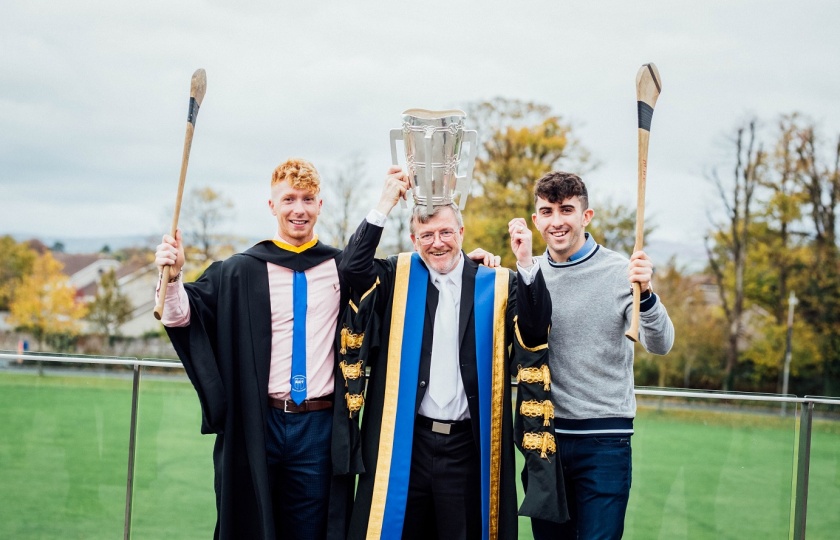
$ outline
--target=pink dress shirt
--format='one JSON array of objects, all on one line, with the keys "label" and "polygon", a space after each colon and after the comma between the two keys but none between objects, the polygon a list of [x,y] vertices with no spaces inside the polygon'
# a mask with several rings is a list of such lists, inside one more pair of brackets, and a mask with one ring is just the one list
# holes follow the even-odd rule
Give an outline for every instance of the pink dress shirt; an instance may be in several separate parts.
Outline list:
[{"label": "pink dress shirt", "polygon": [[[340,286],[335,259],[330,259],[305,271],[308,291],[307,304],[307,399],[314,399],[332,394],[334,387],[334,347],[338,313],[340,308]],[[290,385],[293,323],[293,270],[266,262],[268,273],[271,313],[272,338],[268,394],[281,399],[290,399]],[[188,327],[190,320],[190,309],[189,302],[183,283],[179,280],[176,286],[168,286],[161,321],[167,327]]]}]

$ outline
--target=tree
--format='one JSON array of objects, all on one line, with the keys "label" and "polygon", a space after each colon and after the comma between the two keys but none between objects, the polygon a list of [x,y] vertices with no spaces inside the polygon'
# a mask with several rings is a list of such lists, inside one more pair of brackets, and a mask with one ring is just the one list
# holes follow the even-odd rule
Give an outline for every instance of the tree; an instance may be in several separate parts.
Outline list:
[{"label": "tree", "polygon": [[[515,263],[509,248],[508,223],[513,216],[527,217],[533,213],[533,188],[537,180],[548,172],[560,167],[581,173],[591,168],[589,152],[574,137],[571,125],[562,121],[561,117],[551,114],[550,107],[530,102],[497,98],[491,101],[471,104],[467,107],[468,117],[478,130],[482,141],[478,146],[471,197],[465,208],[464,217],[469,226],[469,234],[465,242],[466,251],[478,246],[502,256],[502,263],[510,267]],[[535,249],[539,251],[545,248],[540,237],[535,235]]]},{"label": "tree", "polygon": [[732,388],[735,369],[739,359],[740,341],[743,331],[743,316],[745,308],[745,290],[744,275],[747,263],[747,250],[752,241],[751,226],[754,208],[753,195],[766,165],[766,156],[756,137],[756,120],[751,120],[746,127],[737,128],[735,140],[735,165],[731,183],[725,183],[714,169],[712,173],[712,178],[726,213],[725,221],[714,224],[712,233],[706,237],[706,249],[709,266],[715,278],[728,329],[726,358],[724,370],[723,389],[728,391]]},{"label": "tree", "polygon": [[408,221],[409,211],[403,209],[398,204],[391,212],[388,217],[386,228],[388,240],[381,246],[378,251],[382,251],[381,256],[386,256],[399,253],[412,251],[414,249],[410,239],[409,225]]},{"label": "tree", "polygon": [[[611,199],[598,204],[587,230],[598,243],[614,251],[628,255],[632,254],[635,243],[636,210],[620,203],[614,203]],[[644,230],[645,238],[655,230],[650,219],[646,219]]]},{"label": "tree", "polygon": [[232,244],[233,239],[230,235],[220,232],[221,226],[230,219],[234,205],[233,201],[210,187],[209,186],[193,188],[184,200],[185,239],[188,252],[187,257],[197,262],[199,266],[206,266],[215,260],[219,260],[234,251]]},{"label": "tree", "polygon": [[88,313],[87,318],[107,340],[110,345],[113,336],[119,335],[119,329],[121,325],[128,321],[133,310],[130,300],[127,295],[123,294],[120,288],[115,271],[112,269],[103,274],[98,285],[96,295],[93,301],[88,304]]},{"label": "tree", "polygon": [[16,288],[24,277],[31,272],[37,253],[28,247],[27,243],[18,243],[10,235],[0,237],[0,252],[2,256],[0,260],[0,311],[8,310]]},{"label": "tree", "polygon": [[61,272],[62,264],[48,252],[36,258],[31,273],[25,276],[17,288],[10,306],[10,322],[18,327],[31,332],[42,350],[45,338],[51,335],[66,334],[75,335],[80,329],[79,321],[86,315],[86,307],[75,300],[75,288],[69,283],[69,278]]},{"label": "tree", "polygon": [[797,132],[798,143],[797,148],[799,172],[798,181],[807,198],[807,209],[813,232],[813,243],[807,273],[808,279],[801,297],[801,311],[815,326],[820,338],[820,348],[823,359],[823,392],[827,395],[840,395],[840,294],[840,249],[838,245],[837,216],[840,203],[840,136],[827,153],[814,125],[800,126]]},{"label": "tree", "polygon": [[640,345],[636,345],[636,361],[637,371],[652,372],[654,367],[657,375],[656,384],[661,387],[678,386],[689,388],[707,388],[719,385],[721,369],[713,360],[722,356],[725,342],[715,304],[709,304],[703,290],[703,276],[690,274],[679,266],[673,258],[656,271],[653,283],[657,294],[666,304],[669,315],[674,325],[676,339],[670,352],[664,356],[651,355]]},{"label": "tree", "polygon": [[323,183],[326,194],[324,206],[319,222],[326,231],[329,243],[334,246],[340,248],[345,247],[348,240],[355,228],[368,211],[366,204],[370,182],[367,176],[365,163],[361,156],[357,154],[348,159],[343,168],[338,171],[330,180]]}]

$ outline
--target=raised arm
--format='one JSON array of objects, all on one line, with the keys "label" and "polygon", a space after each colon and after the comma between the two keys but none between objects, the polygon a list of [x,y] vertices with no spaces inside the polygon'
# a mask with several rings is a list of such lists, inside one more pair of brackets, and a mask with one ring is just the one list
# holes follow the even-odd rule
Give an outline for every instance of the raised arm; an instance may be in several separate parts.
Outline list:
[{"label": "raised arm", "polygon": [[182,277],[182,271],[185,261],[184,247],[180,229],[176,229],[175,238],[167,234],[163,235],[161,244],[157,246],[155,254],[155,263],[159,270],[159,281],[155,293],[155,299],[159,296],[165,267],[171,267],[169,281],[164,298],[160,320],[166,327],[180,327],[187,326],[190,321],[190,307],[184,287]]},{"label": "raised arm", "polygon": [[382,234],[387,216],[400,199],[405,197],[409,184],[407,175],[400,167],[392,166],[388,171],[379,202],[351,237],[343,255],[339,270],[344,278],[352,288],[358,291],[365,291],[371,288],[380,274],[375,256]]},{"label": "raised arm", "polygon": [[551,299],[541,272],[532,255],[532,234],[523,218],[515,218],[509,222],[509,232],[511,239],[511,248],[517,259],[518,278],[516,291],[518,315],[518,325],[524,344],[530,347],[546,343],[552,312]]}]

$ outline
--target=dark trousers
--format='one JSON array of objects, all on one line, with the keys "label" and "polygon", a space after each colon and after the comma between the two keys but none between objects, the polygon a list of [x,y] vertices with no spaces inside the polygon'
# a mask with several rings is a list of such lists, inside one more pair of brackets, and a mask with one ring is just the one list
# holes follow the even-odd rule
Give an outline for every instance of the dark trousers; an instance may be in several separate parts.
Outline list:
[{"label": "dark trousers", "polygon": [[414,432],[410,477],[403,533],[403,538],[428,540],[437,539],[455,540],[476,539],[481,537],[481,515],[480,458],[471,429],[448,435],[433,432],[427,428],[416,426]]},{"label": "dark trousers", "polygon": [[570,437],[557,434],[556,438],[558,455],[562,466],[563,479],[558,478],[558,482],[564,481],[571,519],[562,525],[532,518],[532,531],[535,540],[579,539],[584,540],[621,539],[623,532],[625,514],[629,497],[632,473],[632,457],[629,437]]},{"label": "dark trousers", "polygon": [[266,447],[269,470],[271,477],[276,535],[278,539],[301,540],[320,540],[326,537],[328,501],[331,476],[330,448],[332,419],[332,409],[302,413],[286,413],[281,410],[269,407],[266,435]]}]

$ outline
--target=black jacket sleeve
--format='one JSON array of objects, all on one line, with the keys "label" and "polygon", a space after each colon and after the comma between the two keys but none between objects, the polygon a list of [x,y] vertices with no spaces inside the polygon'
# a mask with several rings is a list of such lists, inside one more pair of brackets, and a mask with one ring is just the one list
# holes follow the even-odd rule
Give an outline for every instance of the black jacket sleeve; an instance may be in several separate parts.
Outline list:
[{"label": "black jacket sleeve", "polygon": [[551,300],[542,272],[538,271],[530,285],[526,285],[522,279],[517,279],[517,292],[516,290],[519,329],[525,346],[534,347],[547,342],[548,331],[551,324],[552,309]]}]

